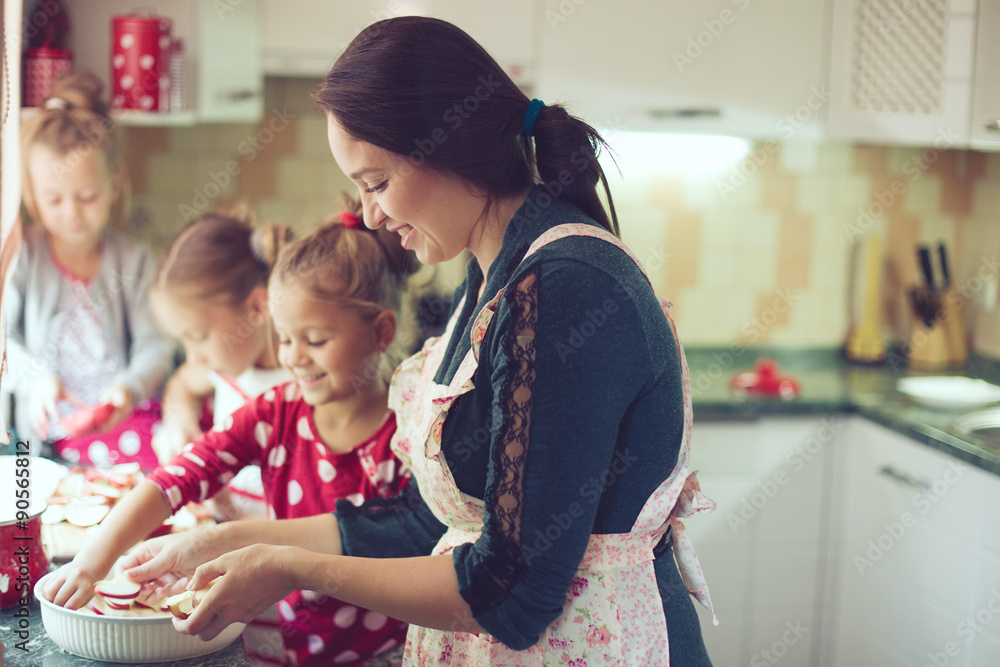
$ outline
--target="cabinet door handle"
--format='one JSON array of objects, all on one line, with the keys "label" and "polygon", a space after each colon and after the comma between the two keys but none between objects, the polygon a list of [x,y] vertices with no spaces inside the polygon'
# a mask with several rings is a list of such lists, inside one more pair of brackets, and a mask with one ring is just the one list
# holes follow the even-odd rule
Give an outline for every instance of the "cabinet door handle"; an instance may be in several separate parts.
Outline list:
[{"label": "cabinet door handle", "polygon": [[1000,119],[996,119],[998,120],[993,120],[985,124],[985,130],[993,132],[1000,132]]},{"label": "cabinet door handle", "polygon": [[260,92],[256,90],[245,89],[243,90],[236,90],[230,91],[224,94],[225,99],[233,102],[242,101],[255,98],[259,96]]},{"label": "cabinet door handle", "polygon": [[916,476],[906,472],[901,472],[889,465],[885,465],[878,471],[881,474],[913,487],[925,490],[930,489],[930,484],[926,481],[921,479]]}]

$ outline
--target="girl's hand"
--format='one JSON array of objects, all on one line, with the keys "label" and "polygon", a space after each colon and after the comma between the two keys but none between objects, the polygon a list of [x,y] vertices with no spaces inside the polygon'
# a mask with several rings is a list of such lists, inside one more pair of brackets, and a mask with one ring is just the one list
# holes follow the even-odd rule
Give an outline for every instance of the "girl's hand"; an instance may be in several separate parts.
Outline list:
[{"label": "girl's hand", "polygon": [[94,595],[94,585],[105,577],[106,572],[99,572],[84,558],[78,555],[74,560],[55,571],[42,592],[45,598],[57,605],[72,609],[78,609],[88,602]]},{"label": "girl's hand", "polygon": [[57,407],[58,401],[65,396],[65,389],[58,375],[51,374],[42,377],[34,382],[29,399],[29,417],[32,429],[43,439],[47,438],[50,422],[58,420],[60,416]]},{"label": "girl's hand", "polygon": [[201,429],[196,425],[187,425],[177,422],[170,423],[165,417],[160,428],[153,436],[151,443],[158,460],[161,465],[167,464],[180,453],[183,447],[201,434]]},{"label": "girl's hand", "polygon": [[171,534],[148,540],[138,545],[120,561],[119,568],[132,580],[138,582],[161,580],[172,584],[179,578],[188,577],[194,573],[196,568],[225,552],[221,531],[218,526],[206,526],[175,534]]},{"label": "girl's hand", "polygon": [[187,586],[190,591],[203,588],[211,581],[219,578],[187,620],[173,619],[174,626],[180,632],[198,636],[205,641],[211,640],[232,623],[250,621],[296,589],[292,572],[296,557],[303,550],[292,547],[257,544],[225,554],[199,567]]},{"label": "girl's hand", "polygon": [[98,427],[98,432],[104,432],[110,430],[116,426],[131,415],[133,411],[133,397],[131,389],[122,385],[114,385],[103,395],[103,401],[112,404],[115,408],[109,419]]}]

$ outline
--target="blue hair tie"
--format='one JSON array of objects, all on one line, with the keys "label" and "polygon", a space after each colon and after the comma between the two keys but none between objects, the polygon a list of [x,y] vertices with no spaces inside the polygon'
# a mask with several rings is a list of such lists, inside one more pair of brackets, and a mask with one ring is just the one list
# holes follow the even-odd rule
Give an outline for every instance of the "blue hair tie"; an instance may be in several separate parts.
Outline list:
[{"label": "blue hair tie", "polygon": [[531,100],[524,115],[523,124],[523,131],[527,137],[534,137],[534,126],[540,110],[546,105],[540,100],[536,98]]}]

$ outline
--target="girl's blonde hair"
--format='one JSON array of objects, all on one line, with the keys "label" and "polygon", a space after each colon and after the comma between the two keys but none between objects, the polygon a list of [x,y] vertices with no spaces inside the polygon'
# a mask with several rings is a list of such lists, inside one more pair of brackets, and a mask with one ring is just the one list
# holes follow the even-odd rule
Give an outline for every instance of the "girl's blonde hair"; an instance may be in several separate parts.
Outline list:
[{"label": "girl's blonde hair", "polygon": [[347,212],[329,218],[310,234],[292,243],[281,252],[272,274],[273,279],[283,284],[303,287],[316,299],[335,304],[355,307],[374,316],[383,310],[400,311],[400,298],[407,276],[417,270],[418,265],[412,254],[401,248],[398,235],[389,233],[382,229],[375,231],[367,229],[360,220],[360,206],[344,196]]},{"label": "girl's blonde hair", "polygon": [[26,211],[33,220],[39,219],[33,184],[28,166],[30,151],[36,147],[44,147],[63,159],[67,168],[73,167],[80,158],[97,149],[104,155],[109,174],[120,177],[120,187],[110,212],[110,225],[117,227],[123,227],[129,214],[131,199],[131,185],[120,154],[120,145],[115,125],[102,98],[103,83],[90,72],[78,72],[60,78],[55,83],[51,94],[37,115],[30,118],[23,124],[21,134],[23,201]]},{"label": "girl's blonde hair", "polygon": [[234,307],[244,303],[253,289],[259,286],[266,286],[272,269],[281,250],[291,239],[291,232],[288,227],[269,224],[255,230],[248,213],[213,213],[204,214],[193,220],[172,240],[165,250],[154,281],[154,289],[177,291],[194,298],[221,302]]}]

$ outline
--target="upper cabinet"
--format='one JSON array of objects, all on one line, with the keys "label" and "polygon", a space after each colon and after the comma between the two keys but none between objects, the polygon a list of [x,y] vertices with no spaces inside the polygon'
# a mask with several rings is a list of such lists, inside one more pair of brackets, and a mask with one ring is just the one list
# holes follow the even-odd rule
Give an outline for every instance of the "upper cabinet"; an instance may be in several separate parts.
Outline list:
[{"label": "upper cabinet", "polygon": [[829,101],[824,72],[825,3],[821,0],[773,0],[763,3],[746,0],[648,0],[620,3],[573,0],[538,0],[544,8],[538,22],[542,45],[536,93],[547,103],[568,103],[572,112],[595,125],[629,130],[712,133],[785,140],[813,140],[821,138],[824,110]]},{"label": "upper cabinet", "polygon": [[276,0],[264,0],[264,55],[266,72],[271,75],[311,77],[317,78],[324,75],[354,37],[365,27],[379,20],[404,15],[430,16],[452,22],[466,31],[492,54],[519,85],[529,85],[535,65],[535,0],[511,0],[484,2],[469,2],[462,0],[337,0],[297,0],[293,3]]},{"label": "upper cabinet", "polygon": [[971,120],[970,125],[970,143],[973,148],[1000,150],[1000,0],[979,0],[977,23],[976,62],[973,79]]},{"label": "upper cabinet", "polygon": [[[136,111],[115,112],[116,120],[123,124],[162,125],[189,124],[199,122],[250,122],[260,119],[263,111],[263,80],[260,6],[258,0],[151,0],[140,3],[135,0],[102,0],[85,4],[71,3],[68,7],[70,22],[69,47],[73,54],[74,68],[92,71],[105,82],[107,96],[111,95],[112,17],[139,13],[171,19],[171,36],[181,39],[183,46],[181,97],[184,103],[180,110],[154,112]],[[25,1],[25,15],[29,20],[36,3]]]},{"label": "upper cabinet", "polygon": [[955,148],[969,144],[969,120],[975,52],[976,0],[923,0],[919,2],[899,2],[895,0],[832,0],[832,44],[830,52],[830,102],[827,136],[833,139]]}]

